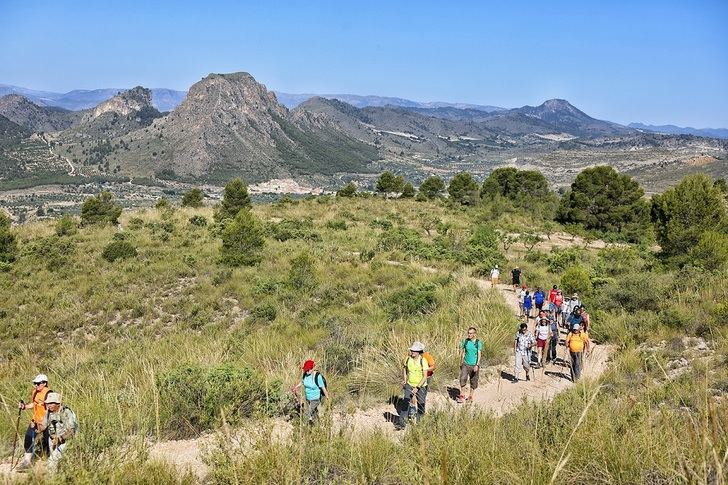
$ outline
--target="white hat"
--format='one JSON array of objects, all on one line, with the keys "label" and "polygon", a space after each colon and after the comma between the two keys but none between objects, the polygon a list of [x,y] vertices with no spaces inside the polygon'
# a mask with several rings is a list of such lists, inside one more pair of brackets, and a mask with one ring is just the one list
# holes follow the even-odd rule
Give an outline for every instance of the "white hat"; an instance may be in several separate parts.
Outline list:
[{"label": "white hat", "polygon": [[496,269],[498,269],[498,265],[496,263],[495,268]]},{"label": "white hat", "polygon": [[53,403],[60,404],[61,402],[61,397],[60,393],[54,392],[49,392],[46,397],[44,401],[45,404]]},{"label": "white hat", "polygon": [[32,382],[35,384],[43,382],[48,382],[48,377],[44,374],[39,374],[34,378]]},{"label": "white hat", "polygon": [[579,324],[575,324],[572,328],[572,330],[579,330],[581,329],[581,325]]},{"label": "white hat", "polygon": [[425,348],[424,344],[418,341],[415,341],[410,348],[411,351],[419,352],[423,352],[425,349]]}]

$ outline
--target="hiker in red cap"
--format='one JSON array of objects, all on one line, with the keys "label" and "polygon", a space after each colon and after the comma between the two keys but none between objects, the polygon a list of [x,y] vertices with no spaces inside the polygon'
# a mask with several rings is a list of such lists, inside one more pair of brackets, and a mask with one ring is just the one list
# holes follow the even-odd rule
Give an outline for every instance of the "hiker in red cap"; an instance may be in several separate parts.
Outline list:
[{"label": "hiker in red cap", "polygon": [[[306,360],[303,365],[303,375],[300,382],[293,387],[292,391],[296,396],[299,401],[300,406],[304,407],[304,398],[308,405],[306,412],[306,416],[309,424],[313,424],[318,418],[318,408],[320,405],[323,397],[330,399],[330,395],[327,388],[326,380],[318,371],[314,371],[315,363],[313,360]],[[299,392],[302,386],[304,390],[303,396]]]}]

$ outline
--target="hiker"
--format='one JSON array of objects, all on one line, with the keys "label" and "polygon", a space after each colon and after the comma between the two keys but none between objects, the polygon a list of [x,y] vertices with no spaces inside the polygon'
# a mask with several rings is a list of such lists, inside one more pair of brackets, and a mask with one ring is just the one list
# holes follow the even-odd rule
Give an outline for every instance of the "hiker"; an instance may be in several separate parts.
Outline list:
[{"label": "hiker", "polygon": [[559,342],[560,337],[559,326],[558,322],[556,318],[549,319],[550,334],[550,338],[548,350],[547,355],[547,363],[552,363],[556,361],[557,357],[557,350]]},{"label": "hiker", "polygon": [[524,297],[527,292],[526,289],[527,287],[524,283],[521,288],[518,290],[517,294],[519,309],[519,317],[523,317],[524,311]]},{"label": "hiker", "polygon": [[[477,329],[474,327],[470,327],[467,332],[468,336],[460,343],[460,394],[457,399],[458,404],[467,401],[473,401],[474,390],[478,388],[479,371],[479,367],[482,351],[482,344],[476,337]],[[470,386],[470,393],[466,399],[464,390],[469,380]]]},{"label": "hiker", "polygon": [[427,376],[427,384],[429,388],[433,378],[434,371],[436,366],[434,358],[429,352],[423,350],[423,354],[422,354],[428,365]]},{"label": "hiker", "polygon": [[581,325],[583,320],[581,314],[581,306],[575,306],[569,316],[567,318],[567,325],[570,332],[573,331],[574,326]]},{"label": "hiker", "polygon": [[588,314],[584,305],[581,305],[580,310],[580,314],[582,321],[581,325],[582,327],[582,331],[588,333],[590,330],[590,315]]},{"label": "hiker", "polygon": [[543,309],[543,305],[545,301],[546,296],[542,289],[538,286],[536,291],[533,295],[534,301],[536,307],[539,312]]},{"label": "hiker", "polygon": [[56,470],[58,463],[69,440],[74,437],[78,430],[79,426],[77,418],[74,412],[68,407],[61,404],[61,397],[59,393],[53,392],[49,392],[45,399],[45,404],[47,408],[47,414],[40,426],[47,433],[50,452],[48,463],[48,469],[52,471]]},{"label": "hiker", "polygon": [[520,278],[521,280],[521,270],[517,265],[511,272],[512,280],[512,284],[515,292],[516,291],[517,291],[519,286],[521,285]]},{"label": "hiker", "polygon": [[493,269],[492,269],[490,274],[491,276],[491,281],[492,287],[495,287],[499,282],[500,271],[498,265],[496,264]]},{"label": "hiker", "polygon": [[21,471],[26,470],[31,467],[34,458],[36,437],[40,433],[45,438],[41,440],[41,452],[46,455],[49,453],[47,435],[39,427],[46,415],[46,407],[45,400],[50,391],[48,384],[48,377],[44,374],[39,374],[32,381],[34,388],[31,394],[31,399],[29,403],[19,402],[19,409],[24,410],[31,409],[33,410],[31,422],[26,431],[24,441],[24,456],[21,462],[17,465],[16,470]]},{"label": "hiker", "polygon": [[409,354],[403,364],[403,402],[400,406],[399,415],[399,420],[395,427],[398,431],[405,428],[409,415],[410,402],[416,397],[416,419],[419,420],[424,415],[427,391],[427,377],[428,365],[426,360],[423,355],[425,347],[421,342],[415,341],[409,349]]},{"label": "hiker", "polygon": [[[303,375],[300,382],[293,386],[292,391],[299,401],[301,408],[304,407],[304,398],[308,405],[306,412],[306,417],[310,425],[314,424],[318,417],[318,409],[321,403],[323,397],[330,399],[330,396],[325,379],[318,371],[314,371],[315,363],[313,360],[306,360],[303,365]],[[303,395],[298,394],[301,387],[303,387],[304,391]]]},{"label": "hiker", "polygon": [[528,326],[526,323],[522,323],[515,337],[514,346],[515,361],[514,366],[514,373],[512,381],[514,383],[518,383],[518,372],[521,367],[526,371],[526,380],[530,382],[530,377],[529,373],[530,369],[530,352],[535,342],[533,335],[528,332]]},{"label": "hiker", "polygon": [[523,303],[523,313],[527,321],[530,317],[532,305],[532,298],[527,289],[525,292]]},{"label": "hiker", "polygon": [[552,289],[550,290],[548,298],[550,303],[553,303],[556,296],[558,292],[558,288],[557,285],[553,285]]},{"label": "hiker", "polygon": [[561,291],[557,291],[557,293],[551,303],[552,307],[552,319],[556,320],[560,319],[563,305],[564,301],[563,295]]},{"label": "hiker", "polygon": [[584,353],[589,353],[591,344],[587,333],[581,331],[581,326],[577,324],[572,329],[567,336],[565,342],[570,354],[571,368],[571,373],[572,381],[574,382],[580,378],[583,366],[583,357]]},{"label": "hiker", "polygon": [[546,315],[545,310],[540,310],[537,319],[536,326],[534,332],[534,336],[536,340],[536,345],[537,349],[540,349],[539,360],[539,366],[543,367],[550,338],[551,330],[549,319]]}]

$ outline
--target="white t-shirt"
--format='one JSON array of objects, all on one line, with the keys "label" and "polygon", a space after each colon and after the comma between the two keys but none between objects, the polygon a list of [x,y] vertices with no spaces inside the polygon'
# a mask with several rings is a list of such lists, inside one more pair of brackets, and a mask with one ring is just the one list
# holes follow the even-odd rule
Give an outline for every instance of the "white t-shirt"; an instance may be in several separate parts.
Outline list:
[{"label": "white t-shirt", "polygon": [[522,289],[519,289],[517,293],[518,299],[521,304],[523,303],[526,291],[526,290]]},{"label": "white t-shirt", "polygon": [[491,272],[491,278],[499,278],[500,272],[498,268],[493,268]]},{"label": "white t-shirt", "polygon": [[540,340],[547,340],[549,336],[550,330],[550,328],[548,324],[544,325],[540,324],[536,327],[537,338]]}]

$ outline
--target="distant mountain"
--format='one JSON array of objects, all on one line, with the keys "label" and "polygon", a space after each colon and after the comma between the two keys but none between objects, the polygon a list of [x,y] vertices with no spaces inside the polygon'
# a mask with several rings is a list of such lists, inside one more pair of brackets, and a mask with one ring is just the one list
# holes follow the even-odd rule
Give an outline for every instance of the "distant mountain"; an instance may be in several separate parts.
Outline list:
[{"label": "distant mountain", "polygon": [[375,96],[371,95],[367,96],[348,94],[293,94],[276,91],[274,91],[277,97],[279,102],[290,109],[294,108],[312,98],[317,97],[339,100],[358,108],[371,107],[384,107],[388,106],[399,107],[428,109],[439,108],[448,108],[469,109],[487,112],[492,112],[504,110],[505,109],[493,106],[458,103],[434,102],[419,102],[401,98],[391,97]]},{"label": "distant mountain", "polygon": [[9,94],[4,96],[0,97],[0,114],[15,123],[33,132],[51,132],[63,130],[68,128],[78,121],[80,117],[77,113],[60,108],[45,106],[40,106],[34,103],[27,98],[17,94]]},{"label": "distant mountain", "polygon": [[[0,96],[8,94],[19,94],[42,106],[54,106],[73,111],[77,111],[92,108],[125,90],[117,88],[109,88],[90,90],[75,90],[65,93],[32,90],[16,86],[0,84]],[[162,111],[172,111],[184,98],[187,92],[161,88],[151,89],[153,106]]]},{"label": "distant mountain", "polygon": [[728,129],[724,128],[706,128],[698,129],[690,127],[681,127],[673,125],[648,125],[640,123],[630,123],[628,126],[635,129],[657,133],[672,134],[687,134],[696,136],[725,139],[728,139]]}]

